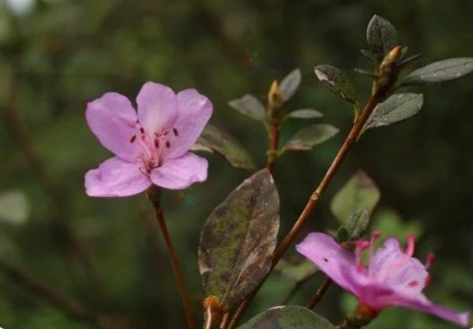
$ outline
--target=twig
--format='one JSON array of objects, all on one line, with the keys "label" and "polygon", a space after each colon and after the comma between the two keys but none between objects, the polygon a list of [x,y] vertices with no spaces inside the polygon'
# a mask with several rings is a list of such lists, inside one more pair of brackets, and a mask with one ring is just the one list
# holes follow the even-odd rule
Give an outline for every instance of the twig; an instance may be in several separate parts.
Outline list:
[{"label": "twig", "polygon": [[[272,270],[285,253],[296,237],[305,222],[309,217],[315,208],[324,192],[331,181],[334,175],[347,156],[352,147],[360,136],[367,120],[376,106],[384,95],[373,94],[368,100],[362,113],[357,119],[345,140],[317,188],[312,194],[296,222],[277,248],[273,257],[272,264]],[[264,282],[264,279],[261,283],[245,301],[240,306],[237,310],[227,329],[235,328],[240,318],[249,305]],[[269,271],[266,279],[271,272]]]},{"label": "twig", "polygon": [[174,250],[169,233],[167,229],[163,212],[160,202],[160,196],[161,190],[157,187],[153,186],[148,190],[147,194],[154,207],[157,221],[161,231],[168,253],[174,274],[181,297],[185,312],[188,324],[190,329],[196,329],[196,325],[188,293],[185,286],[184,280],[177,256]]},{"label": "twig", "polygon": [[270,172],[272,174],[277,160],[277,156],[279,141],[279,125],[276,121],[271,124],[270,130],[271,129],[269,137],[270,143],[270,147],[268,151],[267,162],[267,168]]},{"label": "twig", "polygon": [[319,302],[325,294],[332,283],[333,281],[328,277],[326,277],[313,296],[307,305],[307,308],[313,309]]}]

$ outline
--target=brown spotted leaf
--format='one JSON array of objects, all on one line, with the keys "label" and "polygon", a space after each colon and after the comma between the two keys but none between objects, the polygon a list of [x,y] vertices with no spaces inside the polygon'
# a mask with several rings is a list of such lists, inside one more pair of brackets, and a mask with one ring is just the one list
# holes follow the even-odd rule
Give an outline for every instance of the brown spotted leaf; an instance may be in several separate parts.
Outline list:
[{"label": "brown spotted leaf", "polygon": [[217,296],[221,302],[225,310],[231,310],[238,306],[264,279],[271,267],[271,260],[276,244],[279,225],[279,197],[271,175],[265,168],[247,179],[239,186],[219,205],[215,209],[209,217],[201,233],[199,249],[199,267],[204,288],[207,294]]},{"label": "brown spotted leaf", "polygon": [[237,329],[336,329],[328,320],[307,308],[302,306],[278,306],[265,311],[257,315],[241,326]]}]

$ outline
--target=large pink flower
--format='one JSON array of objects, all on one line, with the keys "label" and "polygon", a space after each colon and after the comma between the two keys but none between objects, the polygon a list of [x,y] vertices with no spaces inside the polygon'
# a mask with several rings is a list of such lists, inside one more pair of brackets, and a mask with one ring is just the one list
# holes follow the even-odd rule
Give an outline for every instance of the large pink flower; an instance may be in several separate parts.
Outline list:
[{"label": "large pink flower", "polygon": [[[433,314],[463,326],[467,326],[469,319],[469,313],[457,313],[432,303],[422,292],[429,280],[428,268],[433,260],[433,254],[429,255],[425,265],[412,256],[414,252],[414,237],[410,235],[405,252],[401,250],[398,240],[394,238],[386,238],[384,246],[374,251],[373,246],[375,239],[380,236],[377,232],[372,235],[371,241],[358,241],[355,253],[350,252],[342,247],[330,236],[320,233],[311,233],[296,247],[297,251],[315,263],[317,267],[343,288],[355,295],[361,304],[377,312],[388,306],[399,306],[414,309]],[[364,249],[369,249],[368,265],[363,265],[361,255]]]},{"label": "large pink flower", "polygon": [[148,81],[143,86],[137,97],[137,111],[135,111],[129,99],[119,93],[106,93],[100,98],[87,104],[86,118],[90,128],[104,147],[116,155],[105,161],[96,169],[88,171],[85,176],[86,193],[90,196],[103,197],[122,197],[137,194],[147,189],[153,184],[168,189],[185,189],[193,183],[206,180],[208,165],[207,160],[187,151],[196,141],[210,117],[212,112],[212,103],[194,89],[183,90],[176,95],[169,87]]}]

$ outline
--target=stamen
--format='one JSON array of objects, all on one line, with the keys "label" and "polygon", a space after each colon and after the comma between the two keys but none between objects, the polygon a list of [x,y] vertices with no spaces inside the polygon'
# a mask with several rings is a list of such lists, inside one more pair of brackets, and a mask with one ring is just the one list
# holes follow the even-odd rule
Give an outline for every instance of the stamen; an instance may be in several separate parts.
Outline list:
[{"label": "stamen", "polygon": [[430,252],[427,257],[425,263],[425,269],[428,270],[434,261],[435,259],[435,254],[432,252]]},{"label": "stamen", "polygon": [[140,127],[140,130],[141,134],[144,134],[145,132],[144,128]]},{"label": "stamen", "polygon": [[177,129],[175,128],[171,129],[173,130],[173,134],[177,137],[179,137],[179,134]]},{"label": "stamen", "polygon": [[428,274],[425,280],[424,287],[428,287],[426,286],[430,285],[431,281],[431,277],[430,274]]},{"label": "stamen", "polygon": [[371,268],[370,263],[374,253],[374,249],[376,240],[381,236],[381,232],[379,231],[373,231],[371,235],[370,244],[369,256],[368,263],[368,274],[370,277],[371,273]]},{"label": "stamen", "polygon": [[157,148],[158,149],[160,145],[159,143],[159,139],[155,139],[154,144],[156,149]]},{"label": "stamen", "polygon": [[358,241],[356,247],[355,251],[356,261],[356,269],[359,273],[360,272],[363,270],[363,264],[361,259],[361,255],[362,251],[366,249],[370,246],[370,242],[369,241],[361,240],[362,241]]},{"label": "stamen", "polygon": [[135,143],[134,142],[136,138],[136,135],[133,135],[130,140],[129,142],[131,143]]},{"label": "stamen", "polygon": [[413,253],[414,255],[415,245],[415,236],[413,235],[409,235],[407,238],[407,245],[405,251],[405,255],[409,257],[412,257]]},{"label": "stamen", "polygon": [[166,139],[165,146],[168,148],[170,148],[171,145],[169,141],[167,140]]}]

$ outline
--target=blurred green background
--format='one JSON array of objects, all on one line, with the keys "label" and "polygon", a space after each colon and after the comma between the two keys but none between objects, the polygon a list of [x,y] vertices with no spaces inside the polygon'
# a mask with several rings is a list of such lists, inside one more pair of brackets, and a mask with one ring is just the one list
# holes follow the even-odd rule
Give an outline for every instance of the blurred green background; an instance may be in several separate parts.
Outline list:
[{"label": "blurred green background", "polygon": [[[299,66],[303,74],[302,87],[289,104],[290,108],[315,108],[325,114],[324,121],[342,129],[336,137],[310,152],[288,154],[279,162],[275,174],[281,200],[282,233],[290,227],[335,154],[352,122],[352,109],[316,82],[312,66],[326,63],[345,69],[356,83],[361,101],[367,98],[370,88],[369,80],[352,72],[354,67],[371,68],[358,50],[365,46],[365,28],[374,12],[393,22],[411,53],[423,52],[419,65],[446,58],[473,56],[473,3],[465,0],[402,0],[396,1],[288,0],[224,1],[212,0],[176,1],[116,0],[2,0],[0,8],[0,102],[2,117],[0,124],[0,253],[2,262],[11,264],[68,298],[78,301],[116,327],[128,319],[133,328],[185,328],[184,316],[168,260],[149,204],[143,195],[124,199],[93,199],[84,195],[83,174],[110,156],[89,130],[84,119],[85,104],[108,91],[116,91],[134,99],[142,84],[151,80],[171,86],[175,91],[194,86],[213,101],[215,111],[211,122],[233,134],[251,153],[258,165],[263,167],[267,145],[265,133],[257,123],[232,110],[227,102],[249,91],[263,100],[271,82]],[[413,119],[392,127],[370,131],[344,164],[303,233],[337,227],[329,210],[330,198],[357,169],[364,169],[378,185],[383,195],[374,216],[373,227],[382,229],[384,235],[418,234],[417,256],[422,259],[431,250],[438,254],[427,293],[436,301],[459,310],[473,310],[473,191],[473,111],[471,103],[473,76],[458,81],[426,89],[424,110]],[[200,229],[213,208],[249,174],[233,169],[219,156],[205,155],[210,161],[209,180],[181,193],[165,193],[164,209],[197,311],[204,296],[197,267],[197,249]],[[72,319],[19,284],[3,269],[0,273],[0,326],[9,329],[92,328],[90,324]],[[450,328],[454,326],[433,317],[406,310],[387,310],[370,328]],[[276,273],[269,280],[248,315],[280,303],[291,288],[291,282]],[[337,324],[353,302],[334,286],[316,310]],[[305,305],[322,278],[315,276],[289,302]],[[304,125],[300,122],[289,124],[282,136],[283,141]],[[79,247],[71,248],[70,232],[77,236]],[[85,271],[81,257],[88,259]]]}]

